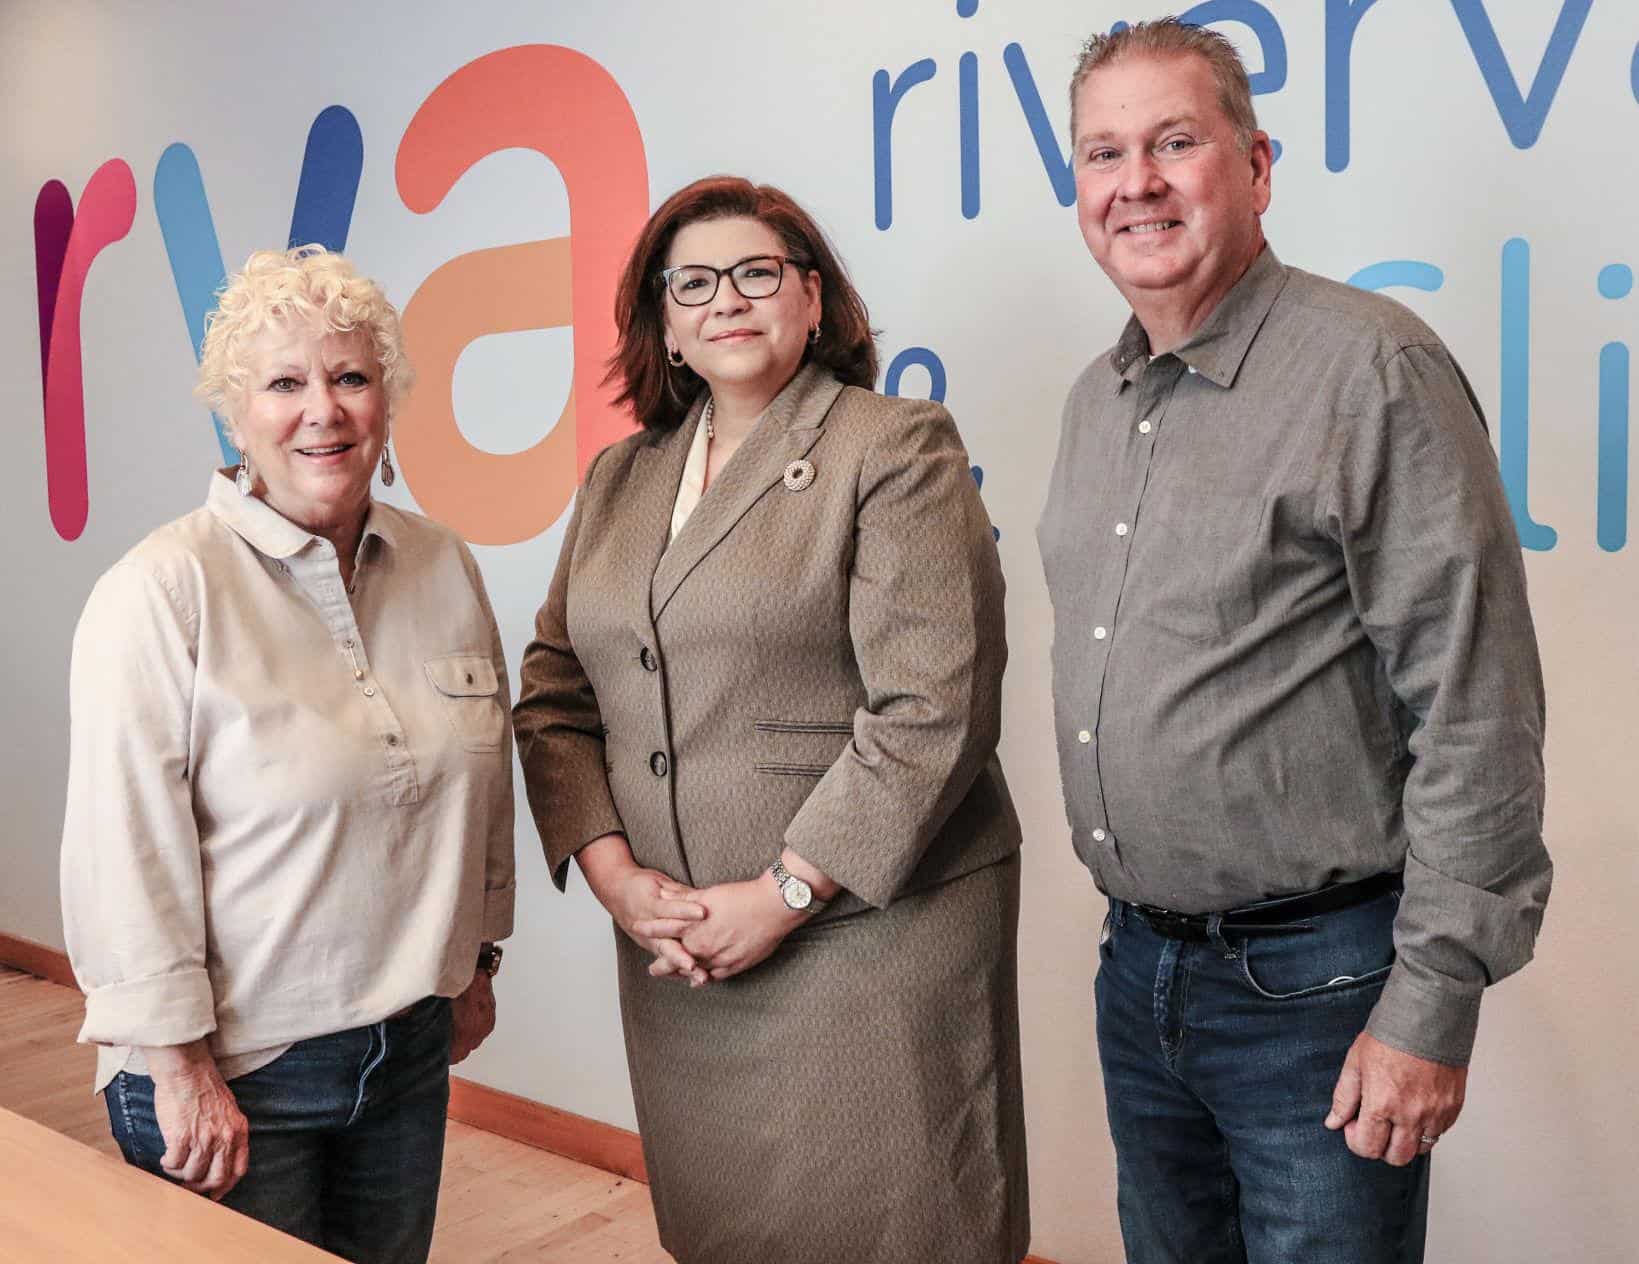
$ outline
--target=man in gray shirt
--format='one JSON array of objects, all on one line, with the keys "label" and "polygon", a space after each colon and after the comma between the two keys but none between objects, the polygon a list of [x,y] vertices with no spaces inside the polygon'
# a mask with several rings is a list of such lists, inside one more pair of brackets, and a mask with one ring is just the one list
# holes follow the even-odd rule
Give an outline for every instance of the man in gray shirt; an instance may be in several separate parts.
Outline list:
[{"label": "man in gray shirt", "polygon": [[1541,835],[1543,693],[1519,547],[1477,401],[1446,347],[1403,306],[1284,266],[1264,242],[1259,218],[1270,202],[1271,144],[1257,128],[1244,68],[1221,36],[1166,19],[1090,40],[1070,89],[1080,225],[1092,254],[1134,310],[1116,346],[1093,361],[1071,389],[1039,538],[1055,616],[1053,670],[1057,741],[1074,846],[1111,902],[1097,982],[1098,1033],[1129,1261],[1361,1264],[1422,1259],[1430,1150],[1460,1112],[1482,990],[1529,960],[1552,877]]}]

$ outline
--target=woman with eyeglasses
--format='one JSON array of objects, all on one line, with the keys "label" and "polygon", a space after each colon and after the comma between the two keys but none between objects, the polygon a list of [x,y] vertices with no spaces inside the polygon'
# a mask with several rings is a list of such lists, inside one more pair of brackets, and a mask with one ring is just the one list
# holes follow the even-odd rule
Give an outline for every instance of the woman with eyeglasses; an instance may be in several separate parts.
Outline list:
[{"label": "woman with eyeglasses", "polygon": [[1016,994],[1020,827],[996,755],[1004,658],[1003,583],[994,538],[954,424],[942,405],[875,394],[876,358],[865,307],[814,220],[780,190],[716,176],[683,188],[656,211],[636,243],[616,298],[620,341],[611,372],[642,430],[602,452],[588,468],[523,668],[515,726],[529,797],[556,884],[563,887],[571,857],[614,922],[629,1068],[661,1240],[682,1264],[955,1264],[1017,1264],[1029,1242]]}]

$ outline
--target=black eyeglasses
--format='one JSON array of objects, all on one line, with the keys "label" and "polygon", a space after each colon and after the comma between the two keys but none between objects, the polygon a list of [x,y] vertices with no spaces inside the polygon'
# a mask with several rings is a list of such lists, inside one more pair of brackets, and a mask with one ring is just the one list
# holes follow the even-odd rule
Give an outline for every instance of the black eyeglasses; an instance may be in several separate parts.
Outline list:
[{"label": "black eyeglasses", "polygon": [[681,265],[665,269],[659,275],[660,281],[675,302],[681,306],[698,306],[711,302],[717,293],[722,277],[727,276],[738,293],[748,300],[770,297],[780,290],[785,265],[803,268],[809,266],[800,260],[782,256],[753,256],[741,260],[723,270],[707,265]]}]

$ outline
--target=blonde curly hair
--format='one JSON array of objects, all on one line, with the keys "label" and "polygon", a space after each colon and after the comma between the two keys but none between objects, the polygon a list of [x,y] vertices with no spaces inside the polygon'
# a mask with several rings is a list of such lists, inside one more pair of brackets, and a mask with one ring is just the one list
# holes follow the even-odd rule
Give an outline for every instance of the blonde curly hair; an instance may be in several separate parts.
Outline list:
[{"label": "blonde curly hair", "polygon": [[377,283],[361,275],[347,258],[316,243],[279,251],[263,250],[251,254],[242,270],[229,278],[219,295],[217,307],[207,317],[195,394],[215,411],[227,417],[248,383],[247,344],[269,327],[291,323],[305,324],[329,334],[363,330],[371,341],[390,413],[411,387],[414,374],[405,353],[399,314]]}]

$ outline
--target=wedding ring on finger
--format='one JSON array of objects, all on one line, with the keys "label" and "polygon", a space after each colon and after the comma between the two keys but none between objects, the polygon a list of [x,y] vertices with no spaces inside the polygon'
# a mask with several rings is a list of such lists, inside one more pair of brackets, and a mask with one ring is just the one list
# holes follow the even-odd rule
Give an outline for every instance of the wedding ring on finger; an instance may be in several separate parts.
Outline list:
[{"label": "wedding ring on finger", "polygon": [[1430,1149],[1440,1140],[1439,1136],[1435,1135],[1422,1134],[1420,1137],[1420,1145]]}]

